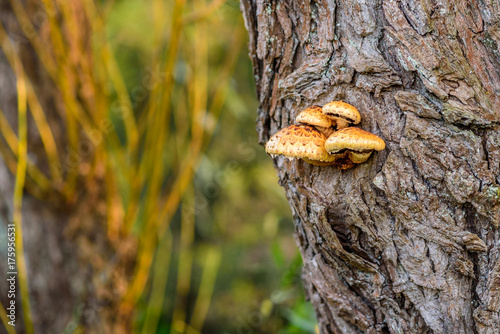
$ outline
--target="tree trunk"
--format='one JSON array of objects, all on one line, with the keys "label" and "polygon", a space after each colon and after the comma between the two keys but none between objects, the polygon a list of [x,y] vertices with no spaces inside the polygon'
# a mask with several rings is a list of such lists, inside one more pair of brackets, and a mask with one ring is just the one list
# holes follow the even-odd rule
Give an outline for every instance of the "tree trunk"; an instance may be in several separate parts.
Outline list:
[{"label": "tree trunk", "polygon": [[254,70],[259,101],[257,130],[262,144],[275,132],[293,123],[297,113],[311,105],[322,105],[332,100],[342,100],[356,106],[363,117],[359,127],[378,135],[386,141],[387,148],[354,168],[344,171],[331,167],[320,167],[278,157],[274,160],[281,184],[285,190],[295,218],[296,239],[304,260],[303,278],[307,296],[315,307],[321,333],[500,333],[500,232],[500,129],[498,124],[500,105],[500,5],[494,0],[412,0],[260,1],[242,0],[241,5],[249,35],[249,50]]}]

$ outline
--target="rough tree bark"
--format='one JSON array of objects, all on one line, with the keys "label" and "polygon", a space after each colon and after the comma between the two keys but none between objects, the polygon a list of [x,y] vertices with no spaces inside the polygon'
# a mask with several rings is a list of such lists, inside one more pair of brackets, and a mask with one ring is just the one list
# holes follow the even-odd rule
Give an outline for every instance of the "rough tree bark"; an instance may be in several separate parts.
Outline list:
[{"label": "rough tree bark", "polygon": [[274,160],[281,184],[285,190],[295,218],[296,238],[304,260],[303,278],[308,296],[315,308],[321,333],[500,333],[500,211],[500,124],[500,4],[490,0],[337,0],[263,1],[241,0],[241,7],[249,34],[249,46],[260,103],[257,128],[262,145],[272,134],[292,123],[299,111],[311,105],[343,100],[356,106],[362,115],[360,127],[384,138],[388,148],[351,170],[341,171],[333,167],[319,167],[278,157]]}]

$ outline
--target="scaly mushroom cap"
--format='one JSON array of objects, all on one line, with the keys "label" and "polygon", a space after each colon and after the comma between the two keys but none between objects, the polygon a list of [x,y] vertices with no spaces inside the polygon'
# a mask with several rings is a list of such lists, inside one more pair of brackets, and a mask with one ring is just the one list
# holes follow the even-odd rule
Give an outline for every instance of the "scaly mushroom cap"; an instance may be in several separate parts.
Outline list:
[{"label": "scaly mushroom cap", "polygon": [[324,128],[329,128],[332,124],[332,120],[328,117],[322,112],[322,108],[318,106],[313,106],[304,110],[297,116],[295,120],[296,122],[308,125],[316,126]]},{"label": "scaly mushroom cap", "polygon": [[345,128],[335,132],[325,141],[325,149],[331,154],[339,154],[348,151],[349,157],[354,163],[361,163],[367,160],[371,154],[373,150],[379,151],[385,149],[385,142],[379,137],[362,129],[353,127],[351,128]]},{"label": "scaly mushroom cap", "polygon": [[284,155],[290,159],[297,158],[301,158],[310,163],[317,162],[328,163],[332,163],[337,159],[337,155],[331,155],[325,150],[324,145],[327,137],[314,128],[308,125],[296,124],[297,125],[292,125],[279,131],[269,139],[266,145],[266,152],[273,157],[276,155]]},{"label": "scaly mushroom cap", "polygon": [[302,111],[296,118],[296,122],[304,124],[313,126],[319,131],[328,137],[330,135],[334,132],[334,126],[336,126],[336,122],[332,119],[323,114],[321,106],[312,106]]},{"label": "scaly mushroom cap", "polygon": [[322,111],[324,114],[333,119],[337,122],[337,128],[339,129],[347,127],[350,123],[354,124],[358,124],[361,120],[361,116],[358,111],[355,107],[347,103],[340,101],[332,101],[323,106]]}]

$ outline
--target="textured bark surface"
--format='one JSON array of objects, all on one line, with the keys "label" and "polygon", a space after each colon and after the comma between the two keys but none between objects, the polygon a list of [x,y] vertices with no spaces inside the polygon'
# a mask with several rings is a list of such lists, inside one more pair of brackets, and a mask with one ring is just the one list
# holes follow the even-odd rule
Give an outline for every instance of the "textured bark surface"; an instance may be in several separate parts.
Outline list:
[{"label": "textured bark surface", "polygon": [[315,306],[321,333],[500,333],[500,232],[500,126],[500,4],[490,0],[413,0],[259,1],[241,0],[241,7],[249,34],[249,47],[260,103],[257,128],[262,145],[275,132],[293,123],[295,116],[306,107],[341,99],[356,106],[362,115],[361,128],[381,136],[386,142],[387,148],[351,170],[341,171],[333,167],[319,167],[278,157],[275,162],[281,184],[285,190],[295,218],[296,238],[304,260],[303,277],[308,297]]},{"label": "textured bark surface", "polygon": [[[107,239],[106,218],[106,199],[104,195],[103,167],[98,162],[95,177],[79,180],[77,197],[70,202],[63,201],[51,192],[39,195],[43,200],[38,200],[26,192],[23,201],[23,232],[33,324],[36,333],[72,333],[78,327],[88,333],[121,333],[130,332],[130,318],[118,313],[118,306],[128,284],[136,248],[134,243],[122,239],[121,252]],[[61,116],[65,112],[60,94],[38,60],[13,13],[9,0],[0,0],[0,20],[23,60],[23,65],[50,123],[64,168],[69,161],[74,164],[75,158],[68,153],[66,130]],[[4,281],[7,270],[7,259],[6,228],[8,223],[12,223],[13,207],[12,201],[15,178],[0,155],[0,271],[2,275],[0,286],[0,302],[6,307],[8,285]],[[0,106],[17,134],[17,105],[16,78],[4,54],[0,48]],[[49,173],[42,142],[33,121],[29,116],[28,133],[28,149],[30,157],[44,172]],[[24,333],[19,283],[17,284],[16,305],[16,333]],[[41,3],[37,1],[25,1],[29,17],[35,18],[41,13],[38,7]],[[77,156],[78,167],[92,156]],[[6,144],[0,134],[0,145],[7,151]],[[34,181],[27,177],[26,188],[30,188]],[[76,96],[82,87],[72,87]]]}]

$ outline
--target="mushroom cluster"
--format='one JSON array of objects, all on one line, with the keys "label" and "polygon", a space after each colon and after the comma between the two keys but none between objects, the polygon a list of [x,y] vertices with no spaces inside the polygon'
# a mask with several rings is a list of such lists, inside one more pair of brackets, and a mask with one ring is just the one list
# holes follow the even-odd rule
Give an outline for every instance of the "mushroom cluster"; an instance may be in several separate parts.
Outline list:
[{"label": "mushroom cluster", "polygon": [[279,131],[270,138],[266,145],[266,152],[272,157],[283,155],[289,159],[301,159],[311,164],[321,166],[337,165],[341,169],[348,169],[366,161],[374,150],[379,151],[385,149],[385,142],[379,137],[371,133],[356,127],[349,127],[350,124],[359,124],[361,117],[357,109],[350,104],[340,101],[333,101],[321,107],[317,106],[309,107],[300,113],[295,119],[297,123]]}]

